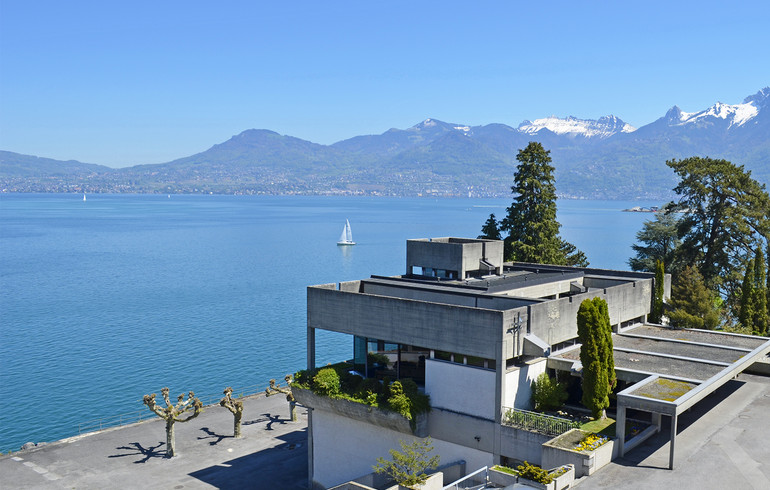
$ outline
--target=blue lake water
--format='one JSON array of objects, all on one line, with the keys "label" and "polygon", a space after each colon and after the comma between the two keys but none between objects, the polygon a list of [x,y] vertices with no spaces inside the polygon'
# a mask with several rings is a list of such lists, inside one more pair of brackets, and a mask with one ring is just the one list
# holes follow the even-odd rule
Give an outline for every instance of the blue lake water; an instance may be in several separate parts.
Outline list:
[{"label": "blue lake water", "polygon": [[[373,274],[393,275],[405,272],[405,239],[447,236],[476,237],[490,212],[502,217],[511,199],[405,199],[401,198],[102,195],[51,195],[0,194],[0,450],[9,451],[28,441],[51,441],[77,434],[79,424],[97,418],[142,410],[141,397],[169,385],[173,395],[192,390],[204,400],[220,395],[224,388],[266,387],[270,377],[279,379],[305,366],[306,292],[307,285],[365,278]],[[563,236],[585,252],[594,267],[625,269],[636,234],[650,214],[620,212],[626,207],[662,204],[658,202],[585,201],[559,200],[559,215]],[[352,344],[346,337],[329,334],[317,336],[319,362],[337,361],[352,356]],[[356,247],[339,247],[335,245],[347,217],[351,220]]]}]

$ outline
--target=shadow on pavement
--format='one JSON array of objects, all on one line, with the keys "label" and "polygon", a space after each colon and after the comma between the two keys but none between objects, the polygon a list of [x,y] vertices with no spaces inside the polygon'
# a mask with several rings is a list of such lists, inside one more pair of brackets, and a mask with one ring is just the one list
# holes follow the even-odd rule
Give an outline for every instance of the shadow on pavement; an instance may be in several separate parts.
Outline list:
[{"label": "shadow on pavement", "polygon": [[231,435],[221,435],[214,432],[207,427],[201,427],[200,431],[201,430],[205,432],[207,436],[198,437],[198,440],[215,439],[215,440],[209,442],[210,445],[216,445],[224,439],[235,437]]},{"label": "shadow on pavement", "polygon": [[[613,461],[614,463],[625,466],[633,466],[643,468],[659,468],[668,469],[668,458],[663,466],[643,464],[645,460],[664,447],[668,447],[670,435],[671,417],[663,416],[661,431],[624,456]],[[729,381],[679,416],[677,427],[677,436],[681,434],[693,425],[704,415],[730,396],[742,386],[745,382],[738,380]]]},{"label": "shadow on pavement", "polygon": [[133,442],[126,446],[120,446],[115,449],[122,450],[133,451],[133,452],[122,454],[109,455],[108,458],[116,458],[141,455],[145,457],[133,462],[137,464],[145,463],[152,458],[163,458],[167,455],[165,449],[158,451],[159,448],[166,444],[163,442],[159,442],[157,446],[152,446],[147,448],[143,447],[141,443],[137,442]]},{"label": "shadow on pavement", "polygon": [[265,430],[273,430],[272,424],[277,423],[281,425],[287,424],[286,423],[288,422],[287,418],[282,420],[278,415],[273,416],[269,413],[264,413],[266,414],[260,414],[265,417],[270,421],[266,424],[266,426]]},{"label": "shadow on pavement", "polygon": [[307,428],[289,433],[276,438],[285,441],[280,445],[205,468],[189,474],[194,478],[220,489],[239,489],[243,488],[258,489],[307,489],[308,472],[307,455]]}]

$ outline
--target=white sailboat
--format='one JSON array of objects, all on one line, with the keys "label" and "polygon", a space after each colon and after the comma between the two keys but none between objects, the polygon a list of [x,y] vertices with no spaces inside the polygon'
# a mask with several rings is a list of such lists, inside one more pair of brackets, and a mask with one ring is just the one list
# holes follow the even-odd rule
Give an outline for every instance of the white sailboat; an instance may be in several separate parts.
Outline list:
[{"label": "white sailboat", "polygon": [[337,243],[338,246],[342,246],[355,245],[355,243],[352,238],[352,234],[351,227],[349,222],[346,218],[346,223],[343,229],[339,240]]},{"label": "white sailboat", "polygon": [[83,201],[84,201],[88,200],[86,199],[86,195],[84,192],[83,197]]}]

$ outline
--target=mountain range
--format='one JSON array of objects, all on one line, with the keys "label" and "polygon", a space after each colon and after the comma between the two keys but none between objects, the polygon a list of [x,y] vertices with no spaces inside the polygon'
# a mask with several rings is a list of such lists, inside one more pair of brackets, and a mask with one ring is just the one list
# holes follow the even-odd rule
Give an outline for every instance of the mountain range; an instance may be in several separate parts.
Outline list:
[{"label": "mountain range", "polygon": [[518,152],[530,141],[538,141],[551,152],[560,197],[622,199],[668,199],[677,180],[665,161],[698,156],[727,159],[752,171],[754,179],[770,184],[770,86],[734,105],[718,103],[700,112],[688,113],[675,106],[659,119],[638,129],[611,115],[595,120],[554,116],[523,122],[516,128],[501,124],[470,126],[427,119],[408,129],[391,129],[379,135],[358,136],[325,146],[267,130],[249,129],[200,153],[162,164],[140,165],[118,169],[72,161],[59,161],[0,150],[0,190],[7,192],[97,192],[270,194],[325,194],[481,196],[509,196]]}]

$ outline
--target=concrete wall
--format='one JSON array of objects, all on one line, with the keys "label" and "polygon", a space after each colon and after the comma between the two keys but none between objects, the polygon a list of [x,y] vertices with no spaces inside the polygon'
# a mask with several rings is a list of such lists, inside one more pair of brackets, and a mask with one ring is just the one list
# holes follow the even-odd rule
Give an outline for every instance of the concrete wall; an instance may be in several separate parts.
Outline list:
[{"label": "concrete wall", "polygon": [[381,282],[372,282],[364,281],[361,293],[386,296],[470,307],[500,310],[515,308],[528,305],[531,301],[502,296],[482,295],[474,291],[462,290],[458,288],[425,287],[425,285],[412,285],[408,283],[388,284]]},{"label": "concrete wall", "polygon": [[410,273],[413,266],[457,271],[460,279],[464,279],[466,271],[474,271],[479,270],[480,260],[484,259],[499,269],[496,271],[500,273],[503,263],[503,241],[498,241],[452,238],[446,238],[407,240],[406,272]]},{"label": "concrete wall", "polygon": [[532,298],[543,298],[552,296],[555,297],[560,294],[569,293],[571,289],[571,283],[575,282],[582,285],[583,281],[582,277],[548,282],[548,283],[522,287],[510,290],[504,293],[509,296]]},{"label": "concrete wall", "polygon": [[[596,297],[600,297],[607,301],[611,325],[640,317],[649,313],[651,304],[652,284],[652,279],[638,280],[634,282],[619,283],[611,278],[607,280],[612,281],[615,285],[608,289],[595,290],[565,298],[534,304],[529,307],[531,332],[551,345],[571,339],[577,336],[577,312],[582,301]],[[590,278],[585,278],[586,284]]]},{"label": "concrete wall", "polygon": [[434,360],[426,360],[425,377],[425,392],[430,396],[432,408],[446,408],[456,412],[464,413],[487,419],[494,420],[495,412],[495,371],[444,361]]},{"label": "concrete wall", "polygon": [[[330,487],[341,484],[372,472],[372,468],[378,456],[390,459],[388,450],[392,449],[401,450],[399,442],[401,440],[408,444],[421,439],[385,429],[320,410],[313,410],[313,454],[314,480],[325,487]],[[492,454],[441,440],[434,436],[433,441],[434,450],[431,454],[440,454],[441,464],[462,460],[466,461],[466,468],[477,468],[492,465]]]},{"label": "concrete wall", "polygon": [[527,431],[506,426],[501,426],[501,455],[506,457],[528,462],[537,465],[541,465],[542,459],[542,444],[552,439],[552,436]]},{"label": "concrete wall", "polygon": [[527,410],[533,409],[531,384],[539,375],[546,371],[547,358],[543,358],[529,362],[524,365],[515,367],[508,370],[505,375],[505,396],[502,403],[504,407],[510,407]]},{"label": "concrete wall", "polygon": [[[436,269],[454,270],[458,272],[460,278],[464,278],[463,261],[464,248],[462,244],[456,244],[438,239],[434,241],[420,240],[407,240],[407,253],[406,257],[407,273],[411,273],[412,267],[428,267]],[[475,249],[476,253],[481,254],[482,248],[481,244],[478,244],[474,247],[469,246],[468,251]]]},{"label": "concrete wall", "polygon": [[496,344],[503,336],[504,312],[447,305],[354,293],[313,287],[307,289],[308,301],[308,327],[379,339],[391,342],[429,347],[434,349],[487,358],[495,358]]},{"label": "concrete wall", "polygon": [[479,451],[492,454],[494,448],[495,426],[494,421],[471,416],[439,408],[433,408],[430,413],[428,419],[428,432],[431,437],[475,451]]}]

